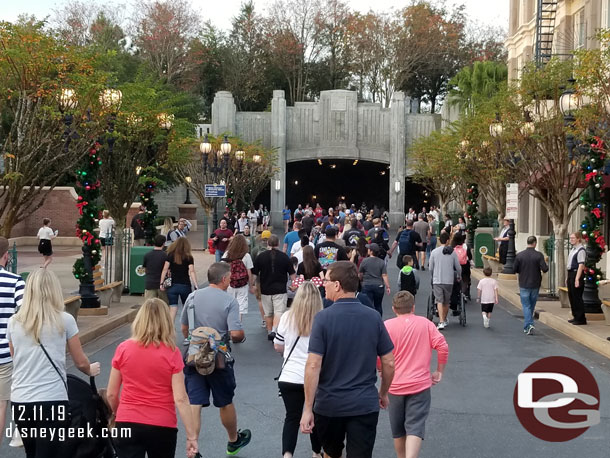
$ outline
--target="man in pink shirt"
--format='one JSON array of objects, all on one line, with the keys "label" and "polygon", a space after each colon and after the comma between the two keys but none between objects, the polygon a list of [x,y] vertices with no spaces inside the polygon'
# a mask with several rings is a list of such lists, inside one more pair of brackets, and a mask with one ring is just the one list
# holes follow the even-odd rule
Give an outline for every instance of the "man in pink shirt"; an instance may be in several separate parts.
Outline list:
[{"label": "man in pink shirt", "polygon": [[[440,382],[448,359],[449,350],[445,338],[427,318],[415,315],[415,300],[412,294],[407,291],[400,291],[394,296],[392,308],[397,317],[385,321],[385,326],[394,345],[395,375],[389,390],[389,416],[397,458],[417,458],[424,438],[425,422],[429,413],[431,401],[430,387]],[[431,374],[430,367],[433,348],[438,354],[437,371]]]}]

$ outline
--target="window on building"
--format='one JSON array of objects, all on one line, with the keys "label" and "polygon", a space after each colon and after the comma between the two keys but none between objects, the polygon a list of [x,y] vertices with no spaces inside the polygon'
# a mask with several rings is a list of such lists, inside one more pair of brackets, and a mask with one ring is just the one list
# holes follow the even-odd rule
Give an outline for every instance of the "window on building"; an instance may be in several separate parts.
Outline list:
[{"label": "window on building", "polygon": [[584,8],[582,8],[574,14],[574,49],[580,49],[586,47],[586,27],[585,12]]}]

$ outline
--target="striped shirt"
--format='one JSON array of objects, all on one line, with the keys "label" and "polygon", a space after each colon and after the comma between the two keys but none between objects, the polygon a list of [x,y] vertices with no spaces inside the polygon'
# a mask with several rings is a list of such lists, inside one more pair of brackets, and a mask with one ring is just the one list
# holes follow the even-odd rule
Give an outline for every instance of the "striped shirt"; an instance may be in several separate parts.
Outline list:
[{"label": "striped shirt", "polygon": [[7,326],[9,319],[16,311],[22,302],[25,283],[20,275],[9,272],[0,266],[0,365],[10,363],[12,360],[9,350],[9,344],[6,335]]}]

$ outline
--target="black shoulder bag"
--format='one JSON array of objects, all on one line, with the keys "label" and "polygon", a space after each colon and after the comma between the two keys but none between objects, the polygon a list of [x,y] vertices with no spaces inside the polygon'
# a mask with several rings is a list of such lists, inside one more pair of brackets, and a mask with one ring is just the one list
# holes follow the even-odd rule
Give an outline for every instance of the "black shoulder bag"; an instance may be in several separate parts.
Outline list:
[{"label": "black shoulder bag", "polygon": [[68,388],[66,380],[65,380],[61,374],[61,373],[56,365],[46,350],[43,344],[40,341],[40,346],[44,353],[47,358],[55,370],[58,374],[66,390],[67,395],[68,393]]}]

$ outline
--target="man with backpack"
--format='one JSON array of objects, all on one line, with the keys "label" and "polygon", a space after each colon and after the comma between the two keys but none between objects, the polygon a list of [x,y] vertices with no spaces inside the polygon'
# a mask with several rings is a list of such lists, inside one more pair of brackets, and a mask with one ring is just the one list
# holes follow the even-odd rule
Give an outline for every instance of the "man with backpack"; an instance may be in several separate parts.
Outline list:
[{"label": "man with backpack", "polygon": [[[230,341],[238,343],[245,341],[245,334],[239,318],[239,306],[235,298],[226,292],[230,284],[231,278],[230,264],[222,262],[218,262],[211,265],[207,273],[209,286],[195,291],[188,296],[181,318],[182,335],[187,338],[201,327],[212,328],[214,335],[218,335],[227,347],[227,354],[230,355]],[[236,385],[232,358],[225,358],[223,367],[215,367],[211,373],[203,375],[198,371],[198,367],[188,364],[184,368],[185,384],[192,410],[198,437],[201,427],[201,408],[210,406],[210,393],[212,394],[214,405],[219,408],[221,421],[228,434],[227,454],[234,455],[251,441],[251,433],[249,429],[237,430],[237,416],[233,401]],[[225,355],[214,355],[216,362]]]},{"label": "man with backpack", "polygon": [[386,256],[390,250],[389,245],[389,235],[387,231],[382,227],[382,223],[380,218],[376,218],[372,220],[373,226],[368,232],[369,243],[375,243],[379,246],[379,250],[376,255],[380,258],[385,260]]},{"label": "man with backpack", "polygon": [[402,260],[404,255],[408,255],[412,256],[414,263],[414,268],[418,270],[419,266],[416,254],[416,249],[421,248],[423,245],[421,237],[413,228],[413,220],[407,220],[405,229],[399,232],[389,252],[390,258],[397,246],[400,254],[397,258],[397,267],[402,270],[403,264]]},{"label": "man with backpack", "polygon": [[183,218],[180,218],[177,225],[176,229],[170,231],[167,235],[167,241],[174,242],[181,237],[186,237],[187,233],[192,225],[190,222]]}]

